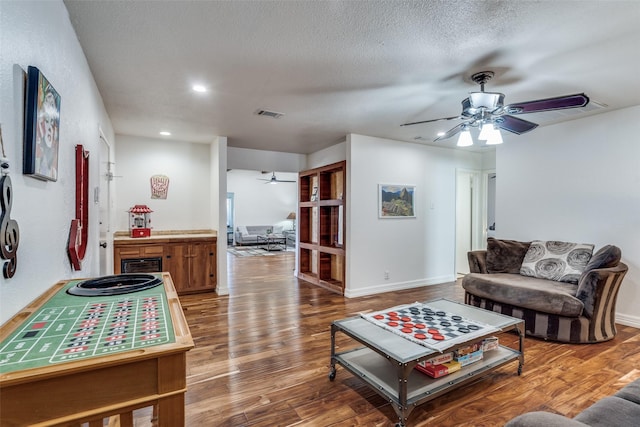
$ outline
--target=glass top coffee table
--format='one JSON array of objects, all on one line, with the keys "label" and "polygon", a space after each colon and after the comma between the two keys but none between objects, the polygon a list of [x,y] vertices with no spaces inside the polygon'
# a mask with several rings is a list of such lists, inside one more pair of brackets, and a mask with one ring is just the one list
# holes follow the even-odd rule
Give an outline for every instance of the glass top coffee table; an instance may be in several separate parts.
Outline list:
[{"label": "glass top coffee table", "polygon": [[[397,427],[404,427],[408,417],[414,407],[437,397],[453,389],[475,380],[499,367],[517,359],[518,363],[517,374],[521,374],[524,363],[524,321],[519,319],[445,299],[437,299],[423,303],[436,310],[456,315],[482,326],[473,334],[459,336],[445,339],[431,346],[415,342],[406,338],[392,328],[381,327],[369,316],[365,315],[334,321],[331,327],[331,355],[329,379],[333,381],[336,376],[336,365],[338,364],[367,383],[375,391],[390,401],[398,417]],[[514,349],[501,345],[497,349],[485,352],[483,359],[463,367],[456,372],[437,378],[433,378],[414,369],[418,363],[443,353],[451,351],[513,329],[519,336],[519,349]],[[339,353],[335,353],[335,337],[337,332],[341,332],[365,346]]]}]

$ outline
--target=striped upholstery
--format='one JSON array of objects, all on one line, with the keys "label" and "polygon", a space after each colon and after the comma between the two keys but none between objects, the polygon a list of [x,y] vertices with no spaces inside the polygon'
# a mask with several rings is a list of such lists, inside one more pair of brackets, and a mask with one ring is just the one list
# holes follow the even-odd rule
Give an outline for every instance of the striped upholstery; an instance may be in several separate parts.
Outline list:
[{"label": "striped upholstery", "polygon": [[590,280],[589,284],[593,289],[593,293],[589,298],[585,298],[585,308],[579,317],[568,317],[532,310],[474,295],[465,290],[465,302],[471,305],[525,320],[525,330],[527,335],[554,341],[572,343],[595,343],[610,340],[616,335],[615,316],[615,310],[617,297],[620,286],[628,268],[624,263],[620,262],[616,267],[596,269],[589,272],[581,277],[580,284],[584,280]]}]

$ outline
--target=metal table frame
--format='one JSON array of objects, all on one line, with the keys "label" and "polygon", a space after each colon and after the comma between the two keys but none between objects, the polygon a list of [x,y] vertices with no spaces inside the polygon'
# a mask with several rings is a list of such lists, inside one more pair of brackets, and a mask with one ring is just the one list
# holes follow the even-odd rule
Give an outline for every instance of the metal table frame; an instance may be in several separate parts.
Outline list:
[{"label": "metal table frame", "polygon": [[[498,349],[486,352],[483,360],[463,367],[460,371],[435,379],[414,369],[417,363],[437,355],[438,351],[412,342],[398,335],[384,329],[360,317],[355,317],[334,321],[331,326],[331,354],[329,378],[332,382],[336,376],[336,365],[339,364],[354,375],[362,379],[374,390],[390,402],[398,417],[397,427],[404,427],[411,412],[416,406],[431,400],[453,389],[464,385],[518,358],[517,374],[521,374],[524,363],[524,321],[519,319],[445,299],[438,299],[427,302],[430,306],[490,325],[499,330],[472,339],[466,342],[459,342],[441,351],[446,352],[497,334],[513,330],[519,335],[519,346],[517,350],[501,345]],[[335,352],[335,337],[337,332],[341,332],[365,346],[340,353]]]},{"label": "metal table frame", "polygon": [[257,235],[257,241],[260,246],[267,251],[278,250],[286,250],[286,237],[281,234],[271,234],[267,235]]}]

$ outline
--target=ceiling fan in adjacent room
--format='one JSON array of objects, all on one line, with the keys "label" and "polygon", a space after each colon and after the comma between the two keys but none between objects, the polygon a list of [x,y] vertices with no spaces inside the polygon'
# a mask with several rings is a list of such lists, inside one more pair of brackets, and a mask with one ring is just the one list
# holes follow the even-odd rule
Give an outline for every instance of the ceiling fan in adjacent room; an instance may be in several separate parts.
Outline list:
[{"label": "ceiling fan in adjacent room", "polygon": [[473,144],[469,130],[474,127],[480,128],[479,140],[484,140],[488,145],[503,143],[499,128],[519,135],[530,131],[536,128],[538,124],[516,117],[516,115],[564,109],[585,107],[589,102],[589,98],[583,93],[504,105],[504,94],[496,92],[484,92],[484,86],[495,74],[491,71],[482,71],[472,75],[471,80],[480,85],[480,92],[470,92],[469,97],[462,100],[462,113],[457,116],[407,123],[400,126],[407,126],[438,121],[453,120],[462,120],[462,122],[446,132],[438,136],[434,141],[446,139],[460,133],[458,146],[468,146]]},{"label": "ceiling fan in adjacent room", "polygon": [[272,172],[272,175],[270,179],[258,178],[256,179],[266,181],[265,184],[269,184],[286,183],[294,183],[297,181],[293,180],[281,180],[276,178],[275,172]]}]

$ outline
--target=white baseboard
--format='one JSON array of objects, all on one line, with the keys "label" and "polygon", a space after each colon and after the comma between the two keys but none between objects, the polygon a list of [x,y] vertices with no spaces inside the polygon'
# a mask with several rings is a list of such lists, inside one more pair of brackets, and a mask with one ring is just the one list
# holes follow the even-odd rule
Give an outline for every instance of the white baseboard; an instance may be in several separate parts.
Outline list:
[{"label": "white baseboard", "polygon": [[640,317],[636,316],[632,316],[618,313],[616,313],[616,323],[637,328],[640,328]]},{"label": "white baseboard", "polygon": [[448,275],[439,277],[403,282],[387,283],[364,287],[359,287],[355,290],[351,289],[345,289],[345,297],[350,298],[372,295],[387,292],[416,288],[450,282],[454,282],[456,279],[454,275]]}]

